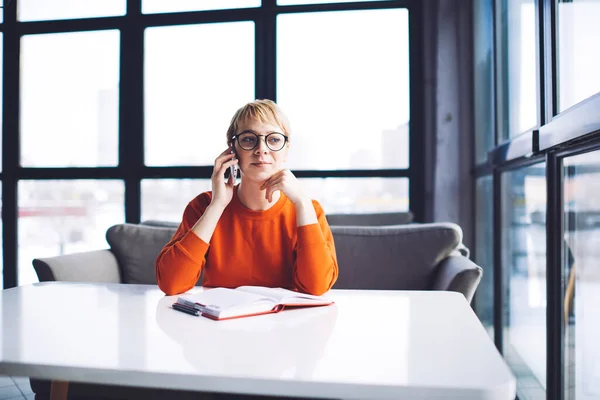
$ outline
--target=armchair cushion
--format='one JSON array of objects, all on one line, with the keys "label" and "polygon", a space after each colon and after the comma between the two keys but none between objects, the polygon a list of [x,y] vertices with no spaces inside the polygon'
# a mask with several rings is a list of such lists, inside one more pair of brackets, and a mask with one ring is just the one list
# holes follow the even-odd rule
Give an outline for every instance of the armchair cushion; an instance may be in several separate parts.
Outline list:
[{"label": "armchair cushion", "polygon": [[179,227],[180,223],[171,221],[157,220],[145,220],[147,221],[143,221],[139,224],[143,225],[159,227],[164,227],[173,228],[177,229]]},{"label": "armchair cushion", "polygon": [[452,255],[443,260],[439,267],[432,289],[435,290],[444,290],[460,292],[464,295],[468,302],[471,302],[474,293],[482,277],[483,269],[467,258],[460,255]]},{"label": "armchair cushion", "polygon": [[45,258],[33,259],[33,265],[40,282],[49,281],[93,282],[117,283],[121,282],[121,277],[117,261],[111,250],[106,249],[58,256]]},{"label": "armchair cushion", "polygon": [[143,284],[157,284],[154,265],[159,252],[175,233],[175,228],[160,227],[125,223],[113,226],[107,230],[106,238],[120,265],[122,278],[122,283]]},{"label": "armchair cushion", "polygon": [[410,212],[390,212],[388,213],[349,214],[327,214],[326,218],[330,226],[380,226],[399,225],[411,223],[413,219],[413,214]]},{"label": "armchair cushion", "polygon": [[334,239],[340,272],[334,288],[343,289],[422,290],[430,290],[436,277],[436,270],[440,262],[456,250],[462,241],[462,231],[459,226],[451,223],[433,223],[372,227],[346,226],[331,226]]}]

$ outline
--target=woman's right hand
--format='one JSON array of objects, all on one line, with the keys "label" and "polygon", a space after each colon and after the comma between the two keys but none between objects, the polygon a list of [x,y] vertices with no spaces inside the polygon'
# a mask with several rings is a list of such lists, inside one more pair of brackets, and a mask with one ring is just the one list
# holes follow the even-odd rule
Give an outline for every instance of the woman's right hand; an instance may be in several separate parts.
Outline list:
[{"label": "woman's right hand", "polygon": [[212,196],[211,205],[215,205],[224,209],[230,202],[232,200],[235,182],[235,178],[231,174],[227,180],[225,178],[225,172],[230,166],[238,163],[232,148],[230,147],[219,155],[215,160],[213,171],[211,178],[212,184]]}]

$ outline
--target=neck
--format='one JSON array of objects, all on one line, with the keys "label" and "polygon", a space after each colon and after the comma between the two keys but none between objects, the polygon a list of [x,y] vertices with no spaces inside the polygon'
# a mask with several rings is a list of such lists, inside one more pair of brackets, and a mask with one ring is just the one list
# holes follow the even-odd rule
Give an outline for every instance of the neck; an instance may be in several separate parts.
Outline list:
[{"label": "neck", "polygon": [[245,181],[242,179],[237,190],[237,195],[242,205],[251,210],[256,211],[262,211],[267,210],[277,203],[280,197],[280,191],[273,192],[272,201],[270,202],[265,198],[266,192],[265,190],[259,190],[262,183],[250,181]]}]

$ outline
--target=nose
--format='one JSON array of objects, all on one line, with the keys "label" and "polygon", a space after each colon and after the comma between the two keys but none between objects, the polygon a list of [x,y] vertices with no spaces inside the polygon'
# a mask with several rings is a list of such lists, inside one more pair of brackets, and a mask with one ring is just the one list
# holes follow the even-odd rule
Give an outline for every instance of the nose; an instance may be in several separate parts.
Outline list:
[{"label": "nose", "polygon": [[258,140],[258,144],[254,150],[255,150],[255,154],[267,153],[269,150],[268,146],[266,144],[266,139],[262,137],[259,137]]}]

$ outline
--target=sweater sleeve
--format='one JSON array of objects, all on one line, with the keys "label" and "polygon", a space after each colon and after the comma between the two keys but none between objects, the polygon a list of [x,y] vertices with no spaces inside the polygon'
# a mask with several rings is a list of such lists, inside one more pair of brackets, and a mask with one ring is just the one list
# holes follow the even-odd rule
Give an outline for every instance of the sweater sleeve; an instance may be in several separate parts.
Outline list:
[{"label": "sweater sleeve", "polygon": [[336,281],[338,276],[338,266],[333,237],[325,216],[323,209],[317,201],[313,200],[313,204],[318,218],[318,223],[298,227],[295,260],[293,273],[294,277],[294,283],[297,290],[307,293],[316,295],[320,295],[328,291]]},{"label": "sweater sleeve", "polygon": [[197,236],[191,229],[202,215],[210,203],[211,198],[209,193],[203,193],[189,203],[184,211],[182,221],[171,240],[165,245],[158,255],[155,264],[155,270],[158,286],[167,296],[186,292],[196,284],[206,261],[206,255],[209,245]]}]

